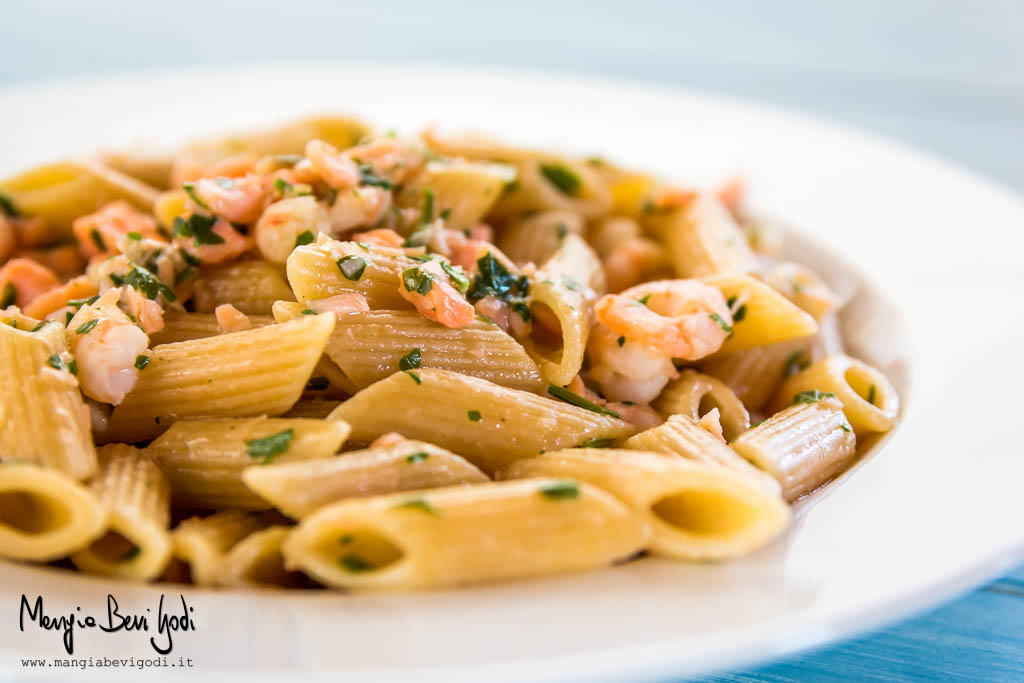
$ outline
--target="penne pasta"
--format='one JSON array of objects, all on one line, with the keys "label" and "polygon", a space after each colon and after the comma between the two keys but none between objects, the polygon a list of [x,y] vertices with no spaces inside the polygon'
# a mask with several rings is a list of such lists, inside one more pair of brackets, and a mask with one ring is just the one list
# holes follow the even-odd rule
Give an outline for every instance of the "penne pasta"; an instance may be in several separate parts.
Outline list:
[{"label": "penne pasta", "polygon": [[[150,339],[154,346],[217,336],[222,333],[220,326],[214,314],[210,313],[191,313],[172,311],[167,311],[164,315],[164,328],[151,334]],[[252,327],[261,327],[274,323],[273,319],[269,316],[247,315]]]},{"label": "penne pasta", "polygon": [[863,362],[844,355],[830,355],[790,377],[779,390],[773,402],[773,409],[780,411],[803,393],[816,391],[834,394],[839,400],[853,430],[860,436],[870,432],[884,432],[892,429],[899,407],[898,398],[894,387],[882,373]]},{"label": "penne pasta", "polygon": [[[60,325],[38,323],[22,316],[15,317],[7,316],[7,324],[0,324],[0,385],[5,389],[0,396],[0,461],[20,461],[31,462],[60,471],[75,479],[84,479],[92,475],[98,465],[90,428],[89,414],[78,387],[71,356],[67,352],[65,337]],[[18,322],[28,330],[17,329],[10,324]]]},{"label": "penne pasta", "polygon": [[114,410],[105,436],[110,440],[133,442],[158,436],[178,419],[192,417],[242,417],[260,415],[278,415],[287,411],[299,398],[333,328],[333,314],[321,314],[290,322],[208,338],[158,346],[153,349],[151,361],[134,388]]},{"label": "penne pasta", "polygon": [[174,562],[168,572],[181,573],[192,583],[199,586],[211,586],[219,584],[225,575],[225,560],[229,553],[238,543],[251,534],[264,529],[272,524],[274,516],[266,513],[256,514],[234,511],[223,511],[204,517],[191,517],[181,522],[172,533]]},{"label": "penne pasta", "polygon": [[498,246],[500,250],[520,266],[528,263],[543,264],[549,260],[569,233],[582,235],[585,228],[584,220],[580,215],[569,211],[544,211],[526,215],[514,221],[502,231]]},{"label": "penne pasta", "polygon": [[[298,247],[292,252],[287,261],[287,273],[288,281],[298,300],[304,302],[351,292],[359,293],[365,296],[371,309],[407,309],[412,306],[399,294],[401,274],[403,270],[417,265],[415,261],[402,257],[384,256],[372,245],[361,246],[353,242],[323,241],[317,243]],[[355,268],[348,269],[348,275],[343,272],[338,262],[356,264]]]},{"label": "penne pasta", "polygon": [[343,419],[353,426],[352,440],[366,444],[383,434],[396,430],[407,437],[437,444],[460,454],[489,474],[517,459],[535,456],[544,450],[577,445],[586,441],[624,438],[634,433],[632,426],[606,412],[595,412],[526,392],[504,388],[486,381],[443,370],[424,369],[397,373],[368,387],[343,403],[332,413],[332,417]]},{"label": "penne pasta", "polygon": [[685,278],[696,278],[729,273],[741,273],[751,271],[756,264],[755,256],[749,247],[742,231],[724,205],[711,195],[701,194],[684,207],[648,216],[647,220],[666,245],[669,257],[677,276]]},{"label": "penne pasta", "polygon": [[809,397],[777,413],[738,437],[731,445],[735,451],[759,468],[776,478],[782,486],[784,498],[793,500],[815,489],[832,478],[848,466],[855,454],[856,438],[843,412],[843,405],[833,396]]},{"label": "penne pasta", "polygon": [[773,397],[785,378],[808,366],[815,358],[817,351],[815,337],[805,337],[788,341],[749,348],[725,355],[719,355],[705,361],[700,366],[701,372],[716,378],[727,385],[749,410],[760,410]]},{"label": "penne pasta", "polygon": [[394,444],[347,452],[337,457],[315,460],[277,464],[266,467],[248,467],[241,477],[250,490],[288,516],[299,519],[327,504],[345,498],[360,497],[405,491],[486,482],[490,479],[466,460],[444,449],[421,441],[402,440]]},{"label": "penne pasta", "polygon": [[434,212],[445,215],[446,224],[456,229],[470,228],[480,222],[504,193],[506,188],[516,181],[516,171],[514,167],[504,164],[456,159],[437,161],[428,161],[423,168],[398,194],[399,205],[420,207],[426,192],[430,190]]},{"label": "penne pasta", "polygon": [[697,421],[713,409],[718,408],[723,435],[726,441],[731,441],[748,428],[750,424],[750,417],[744,405],[726,384],[711,376],[702,374],[690,369],[685,369],[679,378],[672,381],[664,388],[652,405],[663,417],[667,418],[672,415],[684,415]]},{"label": "penne pasta", "polygon": [[295,298],[280,268],[266,261],[244,261],[205,269],[196,284],[197,291],[196,298],[198,312],[209,313],[222,304],[230,304],[243,313],[270,317],[275,300],[291,301]]},{"label": "penne pasta", "polygon": [[691,560],[722,560],[747,554],[765,545],[780,534],[790,519],[789,509],[778,493],[752,478],[740,476],[718,465],[640,451],[608,449],[572,449],[550,453],[515,463],[500,473],[498,478],[511,479],[527,477],[567,477],[591,484],[610,492],[639,513],[654,530],[647,548],[657,554]]},{"label": "penne pasta", "polygon": [[705,283],[720,290],[734,309],[730,335],[717,354],[724,355],[744,349],[812,336],[818,331],[818,326],[812,317],[769,286],[747,275],[737,274],[728,274],[703,278]]},{"label": "penne pasta", "polygon": [[141,451],[125,444],[110,444],[100,449],[101,467],[89,484],[97,499],[108,511],[108,525],[104,534],[70,557],[72,561],[82,571],[144,581],[155,578],[163,572],[171,556],[172,545],[168,528],[170,520],[170,486],[160,468]]},{"label": "penne pasta", "polygon": [[41,561],[53,560],[85,547],[105,532],[107,521],[107,512],[90,489],[75,479],[54,469],[46,469],[30,463],[9,461],[0,464],[0,557],[22,560]]},{"label": "penne pasta", "polygon": [[179,507],[205,509],[228,508],[260,510],[269,507],[262,498],[254,494],[242,481],[242,472],[253,465],[262,470],[271,463],[285,463],[328,457],[337,453],[350,432],[348,424],[339,420],[261,417],[245,419],[236,418],[177,421],[145,449],[145,453],[156,462],[166,474],[174,491],[174,504]]},{"label": "penne pasta", "polygon": [[646,544],[650,528],[624,505],[602,490],[583,483],[545,479],[529,480],[437,489],[341,501],[328,506],[303,519],[285,541],[283,549],[287,567],[299,568],[329,586],[346,588],[431,587],[583,570],[602,566],[630,556]]},{"label": "penne pasta", "polygon": [[273,586],[285,588],[297,588],[306,587],[310,582],[302,573],[285,569],[281,548],[286,537],[292,531],[289,526],[275,525],[251,533],[233,546],[223,558],[217,581],[218,585],[234,587],[258,587]]},{"label": "penne pasta", "polygon": [[550,158],[526,159],[516,162],[517,182],[509,186],[505,194],[494,208],[491,215],[497,219],[532,211],[561,210],[571,211],[588,218],[604,215],[612,208],[612,193],[601,177],[585,164],[574,160]]}]

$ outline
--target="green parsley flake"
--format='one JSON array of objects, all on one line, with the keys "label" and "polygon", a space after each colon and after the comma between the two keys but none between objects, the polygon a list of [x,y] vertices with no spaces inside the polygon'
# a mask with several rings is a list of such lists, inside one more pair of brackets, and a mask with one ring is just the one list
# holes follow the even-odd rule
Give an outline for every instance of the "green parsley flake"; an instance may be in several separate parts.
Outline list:
[{"label": "green parsley flake", "polygon": [[725,322],[725,321],[718,313],[712,313],[708,316],[717,323],[723,330],[731,335],[733,330],[732,326]]},{"label": "green parsley flake", "polygon": [[608,448],[614,443],[614,439],[610,438],[598,438],[589,438],[579,444],[579,448]]},{"label": "green parsley flake", "polygon": [[477,261],[479,273],[474,279],[472,286],[468,292],[468,299],[474,303],[486,296],[490,295],[507,302],[515,296],[525,296],[524,287],[528,286],[528,279],[515,276],[489,251]]},{"label": "green parsley flake", "polygon": [[316,315],[316,311],[312,309],[307,308],[302,311],[302,315]]},{"label": "green parsley flake", "polygon": [[151,357],[147,355],[138,355],[135,360],[134,367],[139,370],[144,370],[148,365],[150,363]]},{"label": "green parsley flake", "polygon": [[30,332],[35,332],[40,330],[46,326],[54,322],[50,320],[44,320],[36,325]]},{"label": "green parsley flake", "polygon": [[410,455],[406,457],[406,461],[411,464],[413,464],[427,460],[429,458],[429,454],[425,452],[420,451]]},{"label": "green parsley flake", "polygon": [[578,192],[582,183],[578,175],[572,170],[561,164],[556,163],[540,164],[540,171],[543,176],[562,193],[569,196],[575,196]]},{"label": "green parsley flake", "polygon": [[649,300],[651,296],[651,294],[647,294],[637,301],[641,304],[645,306],[647,305]]},{"label": "green parsley flake", "polygon": [[290,428],[263,438],[245,440],[247,447],[246,453],[249,457],[261,459],[261,464],[268,464],[279,455],[287,451],[294,437],[294,429]]},{"label": "green parsley flake", "polygon": [[337,260],[336,263],[342,275],[347,279],[351,281],[359,281],[363,275],[367,265],[366,261],[361,257],[353,255],[348,255]]},{"label": "green parsley flake", "polygon": [[304,390],[311,391],[322,391],[329,388],[329,380],[325,377],[312,377],[307,383]]},{"label": "green parsley flake", "polygon": [[75,331],[78,335],[83,335],[88,333],[99,324],[100,321],[99,318],[95,318],[79,326]]},{"label": "green parsley flake", "polygon": [[0,213],[6,214],[7,216],[14,217],[18,217],[19,213],[16,208],[11,199],[0,192]]},{"label": "green parsley flake", "polygon": [[876,385],[872,384],[869,389],[867,400],[871,405],[875,405],[876,393]]},{"label": "green parsley flake", "polygon": [[384,178],[374,175],[372,167],[364,164],[359,167],[361,184],[365,186],[373,186],[380,187],[384,189],[390,189],[392,185],[390,181]]},{"label": "green parsley flake", "polygon": [[60,354],[54,353],[47,358],[47,364],[51,367],[57,370],[61,370],[66,368],[66,364]]},{"label": "green parsley flake", "polygon": [[849,424],[843,423],[839,425],[841,426],[840,427],[844,432],[848,432],[848,433],[852,431],[852,429]]},{"label": "green parsley flake", "polygon": [[810,404],[815,403],[824,398],[835,397],[835,394],[831,392],[822,392],[818,390],[807,390],[809,391],[798,392],[793,398],[792,404]]},{"label": "green parsley flake", "polygon": [[471,410],[467,413],[470,421],[474,422],[478,422],[482,420],[482,416],[480,412],[476,410]]},{"label": "green parsley flake", "polygon": [[617,339],[617,343],[620,348],[623,347],[626,342],[626,340],[625,336],[619,336]]},{"label": "green parsley flake", "polygon": [[193,202],[202,208],[210,210],[208,205],[198,197],[195,187],[195,183],[190,182],[183,183],[183,188],[186,193]]},{"label": "green parsley flake", "polygon": [[402,283],[406,290],[410,292],[416,292],[424,296],[432,290],[432,276],[428,273],[417,267],[413,267],[407,269],[402,272]]},{"label": "green parsley flake", "polygon": [[606,415],[620,419],[620,415],[616,412],[608,410],[565,388],[553,384],[548,387],[547,393],[552,396],[569,404],[595,412],[602,415]]},{"label": "green parsley flake", "polygon": [[461,269],[451,266],[447,261],[441,261],[441,267],[448,276],[454,286],[461,294],[465,295],[469,289],[470,283],[469,278],[461,272]]},{"label": "green parsley flake", "polygon": [[106,246],[104,242],[102,237],[97,229],[93,228],[89,233],[90,238],[99,251],[106,251]]},{"label": "green parsley flake", "polygon": [[339,560],[339,564],[347,571],[351,573],[359,573],[373,570],[375,567],[357,555],[343,555]]},{"label": "green parsley flake", "polygon": [[176,300],[176,296],[170,288],[165,285],[149,271],[143,268],[136,266],[123,278],[122,283],[138,290],[148,299],[155,300],[161,293],[168,302],[172,302]]},{"label": "green parsley flake", "polygon": [[298,247],[312,243],[315,239],[313,234],[310,230],[306,230],[296,236],[295,243],[295,247]]},{"label": "green parsley flake", "polygon": [[422,381],[419,375],[412,371],[404,371],[417,385],[421,385]]},{"label": "green parsley flake", "polygon": [[0,295],[0,309],[5,308],[15,304],[17,299],[17,289],[14,284],[9,281],[4,284],[2,292]]},{"label": "green parsley flake", "polygon": [[738,309],[734,312],[732,316],[733,320],[733,324],[740,322],[745,318],[747,311],[747,304],[741,304]]},{"label": "green parsley flake", "polygon": [[[183,282],[194,277],[198,274],[196,268],[188,264],[182,271],[175,275],[174,282],[175,286]],[[188,253],[184,251],[180,253]]]},{"label": "green parsley flake", "polygon": [[809,361],[805,360],[801,360],[803,357],[805,352],[802,350],[797,350],[790,354],[786,359],[784,364],[785,370],[785,374],[789,376],[793,375],[803,370],[809,366]]},{"label": "green parsley flake", "polygon": [[173,225],[173,236],[193,237],[194,246],[224,244],[226,240],[213,230],[217,222],[217,217],[194,213],[187,220],[180,217],[175,217]]},{"label": "green parsley flake", "polygon": [[394,509],[401,509],[418,510],[432,516],[438,516],[438,510],[428,503],[429,502],[422,498],[414,498],[394,505]]},{"label": "green parsley flake", "polygon": [[420,348],[414,348],[405,355],[400,358],[399,363],[399,369],[405,371],[420,368],[422,359]]},{"label": "green parsley flake", "polygon": [[512,311],[516,313],[521,317],[523,321],[528,323],[532,321],[532,315],[528,306],[524,301],[517,301],[512,303],[510,307]]},{"label": "green parsley flake", "polygon": [[136,241],[141,241],[142,237],[141,233],[133,231],[126,234],[129,240]]},{"label": "green parsley flake", "polygon": [[77,362],[75,360],[71,360],[67,365],[68,370],[72,375],[77,376],[78,372]]},{"label": "green parsley flake", "polygon": [[564,240],[567,236],[569,232],[568,227],[563,223],[558,223],[556,228],[556,232],[558,240],[560,241]]},{"label": "green parsley flake", "polygon": [[434,203],[434,191],[429,187],[424,190],[423,195],[424,195],[421,219],[421,223],[426,224],[430,223],[433,219]]},{"label": "green parsley flake", "polygon": [[563,481],[544,484],[539,487],[538,492],[541,496],[551,500],[569,500],[579,498],[580,492],[578,484],[572,481]]}]

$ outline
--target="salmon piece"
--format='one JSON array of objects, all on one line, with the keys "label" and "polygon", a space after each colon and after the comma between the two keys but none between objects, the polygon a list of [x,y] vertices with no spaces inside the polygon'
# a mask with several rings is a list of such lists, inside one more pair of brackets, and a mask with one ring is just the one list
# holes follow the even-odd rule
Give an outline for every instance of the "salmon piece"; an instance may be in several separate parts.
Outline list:
[{"label": "salmon piece", "polygon": [[24,307],[23,312],[28,316],[41,320],[51,313],[67,305],[69,301],[74,300],[86,299],[98,294],[98,286],[87,276],[83,275],[75,278],[62,285],[53,288],[36,297],[33,301]]},{"label": "salmon piece", "polygon": [[17,258],[9,261],[0,269],[0,308],[13,304],[23,309],[39,296],[61,284],[53,271],[33,260],[24,258]]},{"label": "salmon piece", "polygon": [[103,253],[119,253],[118,242],[120,238],[133,232],[139,236],[166,242],[157,230],[156,222],[154,218],[139,211],[126,201],[120,200],[106,205],[97,212],[80,217],[73,222],[73,232],[83,255],[88,258]]}]

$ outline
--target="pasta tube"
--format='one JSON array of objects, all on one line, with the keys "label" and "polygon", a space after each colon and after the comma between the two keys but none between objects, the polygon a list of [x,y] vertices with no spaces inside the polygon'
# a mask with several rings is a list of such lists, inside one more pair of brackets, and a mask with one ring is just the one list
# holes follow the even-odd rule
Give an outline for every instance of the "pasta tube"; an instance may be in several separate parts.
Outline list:
[{"label": "pasta tube", "polygon": [[834,396],[808,397],[776,414],[741,435],[731,445],[735,451],[759,468],[776,478],[782,486],[784,498],[793,500],[817,488],[845,469],[855,454],[856,438],[843,412],[843,406]]},{"label": "pasta tube", "polygon": [[241,261],[218,266],[204,270],[196,286],[197,311],[207,313],[212,311],[220,304],[230,304],[243,313],[267,316],[272,314],[272,306],[276,300],[291,301],[295,298],[280,268],[266,261]]},{"label": "pasta tube", "polygon": [[724,439],[731,441],[748,428],[750,423],[749,415],[745,407],[728,386],[716,378],[688,369],[683,371],[680,377],[668,384],[652,405],[664,418],[681,413],[697,421],[714,408],[718,408]]},{"label": "pasta tube", "polygon": [[399,204],[405,206],[417,205],[421,201],[427,188],[432,192],[433,206],[438,213],[443,213],[447,216],[446,223],[450,228],[461,229],[470,228],[480,222],[502,195],[506,187],[515,182],[516,172],[514,167],[504,164],[465,160],[456,158],[437,161],[429,161],[417,175],[403,187],[398,196]]},{"label": "pasta tube", "polygon": [[580,215],[567,211],[546,211],[526,215],[515,221],[501,232],[501,237],[498,246],[501,251],[520,266],[528,263],[543,264],[549,260],[569,233],[582,235],[585,228],[584,220]]},{"label": "pasta tube", "polygon": [[[159,345],[205,338],[216,336],[222,333],[215,315],[211,313],[186,313],[169,310],[164,313],[164,325],[163,329],[150,335],[151,344]],[[274,323],[270,316],[248,315],[249,320],[253,327],[261,327]]]},{"label": "pasta tube", "polygon": [[418,264],[404,257],[383,255],[372,245],[362,246],[356,243],[327,240],[296,248],[288,258],[286,264],[288,281],[298,300],[303,301],[326,298],[340,294],[355,292],[364,294],[371,309],[407,309],[412,307],[399,293],[399,285],[402,271]]},{"label": "pasta tube", "polygon": [[155,437],[181,417],[242,417],[266,414],[277,415],[285,412],[298,400],[334,326],[334,314],[320,314],[300,320],[208,338],[157,346],[152,350],[152,359],[134,388],[113,411],[106,436],[110,440],[133,442]]},{"label": "pasta tube", "polygon": [[183,566],[171,567],[169,571],[176,572],[184,569],[183,574],[190,582],[200,586],[210,586],[218,584],[224,575],[225,558],[234,546],[249,535],[270,526],[273,516],[266,514],[253,514],[236,511],[222,511],[206,517],[192,517],[181,522],[172,533],[175,563]]},{"label": "pasta tube", "polygon": [[490,481],[480,470],[459,456],[431,444],[412,440],[403,440],[396,444],[345,453],[338,457],[260,467],[249,467],[242,474],[243,481],[250,489],[288,516],[298,519],[327,504],[343,498],[368,496],[401,491],[432,488]]},{"label": "pasta tube", "polygon": [[407,437],[437,444],[460,454],[488,473],[520,458],[531,457],[547,449],[577,445],[586,441],[624,438],[634,432],[634,427],[604,411],[596,412],[541,397],[531,393],[504,388],[486,381],[443,370],[423,369],[397,373],[364,389],[338,407],[330,417],[343,419],[353,426],[353,441],[368,443],[384,433],[396,431]]},{"label": "pasta tube", "polygon": [[527,159],[517,162],[517,183],[508,187],[505,194],[494,208],[491,215],[498,218],[513,216],[531,211],[560,210],[570,211],[589,218],[606,214],[612,207],[612,194],[604,180],[586,164],[564,158]]},{"label": "pasta tube", "polygon": [[301,569],[329,586],[346,588],[442,586],[595,568],[629,556],[645,546],[650,531],[646,524],[612,496],[588,484],[548,479],[532,479],[523,481],[481,484],[342,501],[326,506],[304,519],[285,541],[283,549],[287,567]]},{"label": "pasta tube", "polygon": [[727,355],[710,358],[701,364],[701,371],[723,382],[730,388],[746,407],[752,410],[760,410],[773,397],[785,378],[808,366],[815,358],[817,351],[814,337],[805,337],[784,342],[749,348]]},{"label": "pasta tube", "polygon": [[746,241],[743,233],[726,207],[712,195],[700,195],[685,207],[650,217],[649,221],[656,232],[661,235],[668,250],[669,257],[677,276],[685,278],[702,277],[725,273],[740,273],[750,271],[756,264],[756,260]]},{"label": "pasta tube", "polygon": [[161,575],[170,559],[172,546],[168,529],[170,518],[170,487],[160,468],[140,451],[125,444],[111,444],[100,449],[101,468],[89,484],[100,503],[110,511],[107,532],[87,547],[71,556],[72,562],[82,571],[139,580],[149,580]]},{"label": "pasta tube", "polygon": [[747,275],[728,274],[702,278],[706,284],[718,288],[734,308],[731,334],[716,354],[726,355],[740,350],[814,335],[819,330],[815,320],[771,287]]},{"label": "pasta tube", "polygon": [[644,517],[654,530],[648,549],[657,554],[692,560],[723,560],[747,554],[770,542],[784,530],[790,518],[789,508],[777,493],[756,480],[715,465],[639,451],[607,449],[571,449],[551,453],[515,463],[498,475],[503,479],[544,476],[573,478],[609,491]]},{"label": "pasta tube", "polygon": [[306,587],[311,583],[302,573],[285,570],[281,547],[291,528],[286,526],[275,525],[250,534],[234,545],[222,560],[217,583],[224,586],[245,587],[274,586],[288,588],[297,588]]},{"label": "pasta tube", "polygon": [[863,362],[844,355],[831,355],[813,364],[789,378],[779,390],[773,403],[774,410],[781,410],[801,394],[815,391],[833,393],[842,403],[842,408],[857,435],[863,437],[864,433],[889,431],[894,425],[899,406],[898,396],[894,387],[881,372]]},{"label": "pasta tube", "polygon": [[7,462],[0,464],[0,556],[22,560],[45,561],[57,559],[86,546],[105,531],[107,520],[107,511],[89,488],[67,475],[52,469],[45,469],[29,463]]},{"label": "pasta tube", "polygon": [[205,509],[219,508],[262,509],[269,507],[262,498],[252,493],[242,481],[243,470],[254,465],[261,470],[271,462],[282,463],[329,457],[337,453],[350,431],[348,424],[339,420],[261,418],[244,419],[179,420],[147,447],[145,452],[160,466],[171,482],[176,506]]}]

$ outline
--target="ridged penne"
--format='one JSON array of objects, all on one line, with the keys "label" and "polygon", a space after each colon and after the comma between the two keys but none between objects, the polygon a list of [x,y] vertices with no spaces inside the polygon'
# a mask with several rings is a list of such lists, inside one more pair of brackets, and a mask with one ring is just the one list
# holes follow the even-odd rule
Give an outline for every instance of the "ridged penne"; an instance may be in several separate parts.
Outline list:
[{"label": "ridged penne", "polygon": [[171,557],[172,545],[168,528],[170,520],[170,486],[160,468],[141,451],[125,444],[110,444],[100,449],[100,468],[89,484],[96,497],[109,512],[107,530],[102,536],[71,556],[72,563],[83,571],[138,580],[150,580],[162,574]]},{"label": "ridged penne", "polygon": [[662,391],[652,405],[663,417],[680,414],[698,420],[714,408],[719,409],[719,417],[724,437],[729,442],[748,428],[750,423],[749,413],[743,404],[726,384],[714,377],[702,374],[691,369],[686,369],[681,373],[680,377],[670,382]]},{"label": "ridged penne", "polygon": [[899,407],[899,401],[895,389],[883,373],[863,362],[845,355],[830,355],[787,379],[779,390],[773,402],[773,409],[780,410],[790,404],[802,392],[815,391],[833,393],[842,403],[842,408],[854,430],[860,437],[869,432],[883,432],[892,429]]},{"label": "ridged penne", "polygon": [[660,235],[668,250],[669,257],[677,276],[686,278],[701,277],[725,273],[740,273],[750,271],[756,264],[756,260],[741,230],[726,207],[717,199],[710,195],[702,194],[682,208],[656,214],[647,218],[656,233]]},{"label": "ridged penne", "polygon": [[856,438],[842,410],[843,406],[834,396],[810,397],[777,413],[738,437],[731,445],[736,452],[762,470],[776,478],[782,486],[784,498],[793,500],[825,483],[846,468],[855,454]]},{"label": "ridged penne", "polygon": [[841,302],[839,297],[833,292],[820,276],[807,266],[792,262],[780,262],[772,265],[765,275],[765,281],[818,321],[830,312],[835,311]]},{"label": "ridged penne", "polygon": [[329,586],[350,588],[438,586],[539,575],[600,567],[629,556],[645,546],[651,529],[638,516],[606,492],[583,483],[545,479],[528,480],[445,488],[341,501],[327,506],[305,518],[285,541],[283,548],[287,567],[301,569]]},{"label": "ridged penne", "polygon": [[336,457],[298,463],[285,463],[262,467],[248,467],[241,477],[249,489],[290,517],[298,519],[329,503],[345,498],[359,497],[404,491],[485,482],[489,480],[477,467],[449,451],[421,441],[403,440],[395,444],[348,452]]},{"label": "ridged penne", "polygon": [[457,159],[431,160],[403,187],[397,198],[401,206],[420,206],[427,190],[431,192],[434,212],[446,216],[446,225],[455,229],[470,228],[479,223],[502,195],[506,187],[515,182],[517,173],[514,167],[504,164]]},{"label": "ridged penne", "polygon": [[174,564],[169,570],[177,574],[181,569],[190,582],[200,586],[212,586],[218,584],[224,575],[224,562],[227,555],[236,544],[253,533],[266,528],[273,523],[274,516],[266,513],[255,514],[237,511],[222,511],[206,517],[191,517],[181,522],[172,532]]},{"label": "ridged penne", "polygon": [[334,326],[334,314],[321,314],[303,319],[230,334],[158,346],[153,349],[150,363],[124,401],[114,409],[106,436],[108,440],[133,442],[158,436],[178,418],[195,417],[242,417],[260,415],[278,415],[286,411],[298,400]]},{"label": "ridged penne", "polygon": [[257,587],[274,586],[286,588],[299,588],[308,586],[310,582],[303,574],[285,569],[281,547],[286,537],[291,531],[291,526],[275,525],[254,532],[237,542],[223,558],[217,580],[218,585],[234,587]]},{"label": "ridged penne", "polygon": [[80,160],[61,162],[37,167],[10,178],[0,181],[0,192],[10,199],[16,209],[25,215],[44,218],[55,231],[55,237],[71,238],[71,223],[80,216],[95,212],[105,204],[120,199],[127,200],[140,209],[150,211],[158,194],[157,190],[131,177],[93,161]]},{"label": "ridged penne", "polygon": [[733,302],[734,312],[730,335],[717,353],[723,356],[740,350],[814,335],[818,330],[817,323],[809,314],[803,311],[777,291],[751,276],[740,274],[727,274],[702,278],[705,283],[720,290],[727,300]]},{"label": "ridged penne", "polygon": [[676,455],[691,461],[715,465],[728,469],[740,476],[757,479],[777,491],[781,489],[774,478],[755,467],[716,437],[711,434],[690,417],[685,415],[672,415],[661,425],[645,430],[624,441],[622,446],[627,449]]},{"label": "ridged penne", "polygon": [[18,462],[6,462],[0,465],[0,557],[23,560],[42,561],[57,559],[86,546],[105,532],[108,512],[88,487],[74,479],[56,470],[43,468],[34,464]]},{"label": "ridged penne", "polygon": [[720,466],[640,451],[608,449],[572,449],[550,453],[515,463],[498,474],[503,479],[529,477],[567,477],[589,483],[610,492],[642,515],[653,528],[653,535],[646,548],[657,554],[692,560],[722,560],[747,554],[771,541],[786,527],[790,518],[789,508],[778,494],[755,479],[741,476]]},{"label": "ridged penne", "polygon": [[[169,310],[164,313],[164,327],[160,331],[154,332],[149,336],[153,346],[216,336],[222,333],[214,313],[191,313]],[[262,327],[273,323],[274,319],[269,316],[249,315],[248,318],[253,327]]]},{"label": "ridged penne", "polygon": [[35,332],[17,329],[7,324],[0,324],[0,386],[4,387],[0,399],[0,461],[27,461],[58,470],[76,479],[83,479],[92,475],[98,465],[90,428],[89,415],[72,371],[71,358],[66,352],[65,336],[59,324],[46,324]]},{"label": "ridged penne", "polygon": [[786,377],[797,372],[814,361],[817,350],[814,336],[741,350],[727,355],[716,356],[705,361],[700,365],[701,371],[724,382],[749,410],[760,410],[773,397]]},{"label": "ridged penne", "polygon": [[424,369],[397,373],[368,387],[343,403],[333,412],[331,417],[343,419],[353,426],[352,440],[366,444],[384,433],[396,431],[407,437],[437,444],[462,455],[488,473],[519,459],[536,455],[543,450],[578,445],[590,439],[615,439],[627,437],[635,431],[631,425],[606,413],[599,413],[444,370]]},{"label": "ridged penne", "polygon": [[282,463],[329,457],[338,452],[350,432],[349,424],[339,420],[261,417],[245,419],[236,418],[177,421],[145,449],[146,454],[154,460],[166,474],[173,489],[175,506],[204,509],[231,508],[259,510],[270,507],[262,498],[254,494],[242,481],[242,470],[254,466],[261,470],[270,463]]},{"label": "ridged penne", "polygon": [[198,311],[207,313],[212,311],[221,304],[230,304],[243,313],[267,316],[271,315],[273,303],[278,300],[291,301],[295,298],[280,268],[266,261],[243,261],[205,269],[196,283],[196,299]]},{"label": "ridged penne", "polygon": [[505,194],[494,208],[491,215],[498,218],[513,216],[532,211],[557,210],[571,211],[588,218],[603,215],[611,209],[612,203],[611,191],[600,176],[584,163],[569,159],[548,157],[537,159],[526,159],[515,162],[517,173],[517,182],[508,188]]},{"label": "ridged penne", "polygon": [[501,251],[519,265],[528,263],[543,264],[550,259],[562,241],[570,232],[579,235],[583,234],[585,226],[583,218],[578,214],[568,211],[544,211],[526,215],[514,221],[502,231],[497,245]]},{"label": "ridged penne", "polygon": [[[320,299],[355,291],[364,295],[371,309],[408,309],[412,306],[398,293],[402,270],[418,265],[413,261],[403,257],[380,254],[373,245],[361,246],[353,242],[342,242],[327,240],[296,248],[287,259],[287,275],[289,283],[299,301]],[[351,278],[343,273],[338,263],[343,258],[355,264],[357,258],[359,267],[349,271]]]}]

